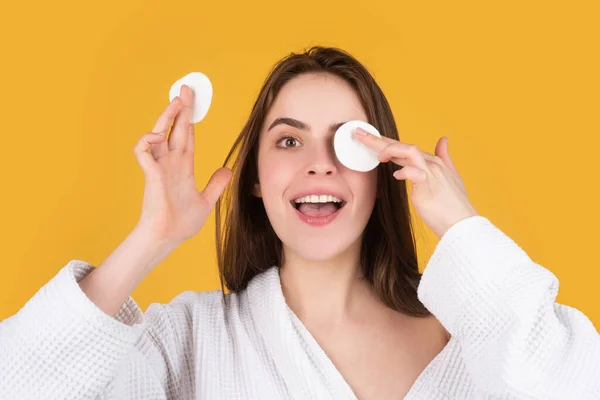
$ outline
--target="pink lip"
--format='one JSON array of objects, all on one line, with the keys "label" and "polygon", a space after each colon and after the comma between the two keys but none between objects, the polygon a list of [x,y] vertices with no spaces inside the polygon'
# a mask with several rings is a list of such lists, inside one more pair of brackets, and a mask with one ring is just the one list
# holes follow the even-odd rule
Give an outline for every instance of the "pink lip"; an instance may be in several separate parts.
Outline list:
[{"label": "pink lip", "polygon": [[313,217],[302,213],[298,210],[292,205],[293,210],[294,210],[299,218],[304,222],[312,226],[323,226],[328,224],[332,222],[339,214],[345,205],[338,209],[337,211],[330,215],[322,217]]}]

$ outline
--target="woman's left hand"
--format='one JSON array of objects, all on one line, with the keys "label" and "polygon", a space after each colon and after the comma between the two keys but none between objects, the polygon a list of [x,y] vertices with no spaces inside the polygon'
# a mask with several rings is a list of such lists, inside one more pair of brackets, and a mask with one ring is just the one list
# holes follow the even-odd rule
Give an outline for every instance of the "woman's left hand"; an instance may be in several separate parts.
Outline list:
[{"label": "woman's left hand", "polygon": [[459,221],[472,216],[479,215],[468,199],[464,183],[457,171],[449,155],[447,137],[440,139],[436,146],[434,155],[422,151],[416,145],[403,143],[386,137],[379,138],[357,127],[354,137],[369,148],[378,153],[378,161],[383,162],[391,161],[403,167],[394,172],[394,177],[399,180],[410,180],[412,184],[411,200],[416,211],[432,231],[441,238],[448,229]]}]

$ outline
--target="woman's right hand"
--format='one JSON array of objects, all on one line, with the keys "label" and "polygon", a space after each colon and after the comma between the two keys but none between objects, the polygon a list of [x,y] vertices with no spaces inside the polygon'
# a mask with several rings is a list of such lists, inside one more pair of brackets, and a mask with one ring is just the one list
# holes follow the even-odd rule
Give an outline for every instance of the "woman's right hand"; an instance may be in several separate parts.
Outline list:
[{"label": "woman's right hand", "polygon": [[[146,231],[158,240],[179,243],[195,236],[201,229],[219,197],[231,179],[232,173],[228,168],[218,168],[210,179],[203,191],[198,191],[194,175],[194,125],[190,122],[193,100],[193,92],[188,86],[182,85],[179,96],[174,98],[158,119],[152,133],[144,134],[133,150],[145,176],[145,187],[141,217],[135,229]],[[167,132],[171,126],[171,131],[167,139]]]}]

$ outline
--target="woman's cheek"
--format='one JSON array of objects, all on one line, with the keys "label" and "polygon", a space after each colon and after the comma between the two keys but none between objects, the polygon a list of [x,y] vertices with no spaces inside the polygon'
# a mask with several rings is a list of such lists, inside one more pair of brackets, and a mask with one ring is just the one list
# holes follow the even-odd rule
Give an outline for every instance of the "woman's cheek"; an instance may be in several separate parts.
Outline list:
[{"label": "woman's cheek", "polygon": [[370,207],[374,204],[376,196],[377,178],[377,171],[373,170],[366,173],[360,172],[352,171],[353,192],[355,197],[360,199],[360,203]]},{"label": "woman's cheek", "polygon": [[270,198],[266,200],[282,198],[286,194],[286,190],[292,185],[297,167],[293,164],[289,158],[277,157],[272,157],[272,159],[262,164],[260,174],[261,188],[264,196]]}]

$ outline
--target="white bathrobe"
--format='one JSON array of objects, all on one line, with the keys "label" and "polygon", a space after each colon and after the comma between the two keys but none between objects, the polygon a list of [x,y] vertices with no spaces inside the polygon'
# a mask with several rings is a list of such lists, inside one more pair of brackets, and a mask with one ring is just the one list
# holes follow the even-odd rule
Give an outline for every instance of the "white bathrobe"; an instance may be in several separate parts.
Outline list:
[{"label": "white bathrobe", "polygon": [[[253,278],[246,290],[238,294],[228,294],[229,306],[223,304],[221,292],[183,292],[167,304],[153,303],[144,314],[130,297],[113,319],[94,305],[81,290],[77,282],[92,270],[93,266],[81,260],[71,260],[16,314],[0,323],[0,399],[121,399],[125,400],[180,399],[356,399],[355,394],[323,350],[287,305],[283,296],[277,266]],[[418,291],[419,298],[453,336],[447,345],[420,374],[405,398],[410,400],[475,399],[550,399],[573,400],[600,399],[600,336],[588,318],[576,309],[555,303],[559,281],[551,272],[532,261],[522,249],[484,217],[476,216],[458,222],[442,237],[425,269]]]}]

